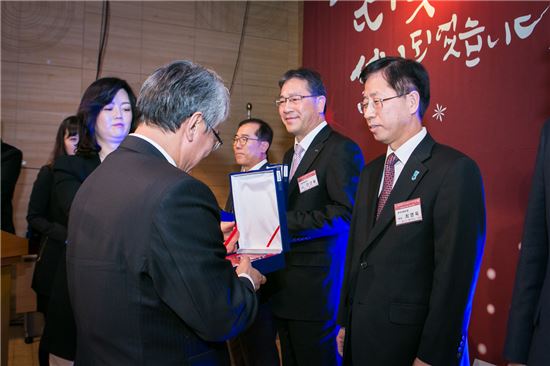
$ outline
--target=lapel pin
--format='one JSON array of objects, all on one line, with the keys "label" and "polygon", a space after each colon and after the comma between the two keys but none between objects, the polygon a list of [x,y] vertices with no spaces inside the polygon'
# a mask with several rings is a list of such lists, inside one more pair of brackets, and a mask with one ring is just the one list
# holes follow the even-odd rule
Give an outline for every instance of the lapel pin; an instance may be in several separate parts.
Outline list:
[{"label": "lapel pin", "polygon": [[411,178],[412,181],[415,181],[420,172],[417,170],[415,170]]}]

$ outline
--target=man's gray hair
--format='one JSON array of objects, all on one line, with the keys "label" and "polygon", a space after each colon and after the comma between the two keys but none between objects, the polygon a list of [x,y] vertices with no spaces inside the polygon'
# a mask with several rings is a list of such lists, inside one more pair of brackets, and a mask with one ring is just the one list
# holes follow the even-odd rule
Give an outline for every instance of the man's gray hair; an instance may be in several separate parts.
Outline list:
[{"label": "man's gray hair", "polygon": [[141,114],[139,123],[145,123],[149,125],[155,125],[166,131],[176,132],[184,121],[196,112],[202,112],[204,120],[209,127],[214,128],[228,118],[229,110],[229,93],[222,80],[215,72],[186,60],[172,62],[158,69],[148,77],[141,88],[137,103],[137,108]]}]

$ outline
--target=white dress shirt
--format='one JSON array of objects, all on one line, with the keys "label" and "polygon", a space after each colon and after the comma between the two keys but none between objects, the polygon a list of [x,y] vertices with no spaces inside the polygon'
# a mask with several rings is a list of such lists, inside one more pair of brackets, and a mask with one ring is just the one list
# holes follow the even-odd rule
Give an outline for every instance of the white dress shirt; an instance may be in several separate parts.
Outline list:
[{"label": "white dress shirt", "polygon": [[[399,160],[395,163],[394,168],[394,179],[392,185],[392,189],[399,177],[405,165],[413,152],[427,134],[427,131],[425,127],[422,127],[421,131],[420,131],[408,140],[396,150],[394,152],[388,144],[386,158],[393,152]],[[378,196],[381,193],[383,184],[383,178],[379,188]],[[385,172],[383,172],[382,177],[383,177]]]},{"label": "white dress shirt", "polygon": [[250,169],[248,170],[244,170],[244,167],[241,167],[241,172],[250,171],[258,170],[265,164],[267,164],[267,159],[264,159],[258,163]]},{"label": "white dress shirt", "polygon": [[134,136],[140,138],[148,142],[161,152],[168,162],[174,166],[177,167],[175,160],[157,143],[151,139],[143,135],[136,133],[132,133],[129,135]]},{"label": "white dress shirt", "polygon": [[[303,149],[303,151],[301,157],[302,158],[318,133],[327,125],[327,121],[323,121],[315,128],[311,131],[299,142],[295,139],[295,145],[300,145]],[[291,172],[292,170],[292,165],[291,163],[290,170]]]}]

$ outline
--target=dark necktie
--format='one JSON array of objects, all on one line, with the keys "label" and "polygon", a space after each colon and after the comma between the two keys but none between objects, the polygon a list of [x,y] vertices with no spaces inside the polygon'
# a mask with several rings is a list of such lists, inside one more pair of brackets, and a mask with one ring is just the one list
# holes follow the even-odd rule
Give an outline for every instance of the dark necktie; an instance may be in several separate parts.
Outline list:
[{"label": "dark necktie", "polygon": [[377,209],[376,218],[378,218],[392,190],[393,183],[394,177],[394,167],[395,163],[399,160],[393,152],[387,158],[385,163],[384,178],[382,189],[379,197]]}]

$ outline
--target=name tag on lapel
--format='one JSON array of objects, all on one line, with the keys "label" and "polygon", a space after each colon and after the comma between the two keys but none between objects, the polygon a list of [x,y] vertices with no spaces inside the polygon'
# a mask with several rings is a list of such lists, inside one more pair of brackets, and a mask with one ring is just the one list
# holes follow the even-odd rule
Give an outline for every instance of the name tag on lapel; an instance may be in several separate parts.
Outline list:
[{"label": "name tag on lapel", "polygon": [[412,200],[401,202],[394,205],[396,224],[396,226],[419,221],[422,221],[422,216],[421,201],[420,197]]},{"label": "name tag on lapel", "polygon": [[315,187],[319,185],[315,170],[312,171],[304,175],[297,178],[300,193],[302,193]]}]

